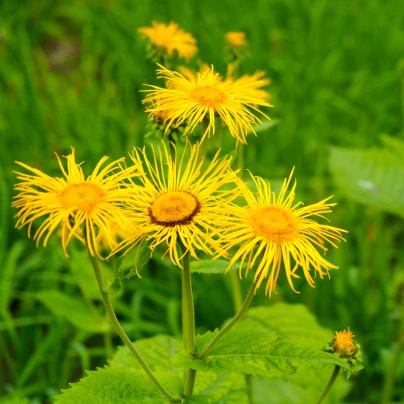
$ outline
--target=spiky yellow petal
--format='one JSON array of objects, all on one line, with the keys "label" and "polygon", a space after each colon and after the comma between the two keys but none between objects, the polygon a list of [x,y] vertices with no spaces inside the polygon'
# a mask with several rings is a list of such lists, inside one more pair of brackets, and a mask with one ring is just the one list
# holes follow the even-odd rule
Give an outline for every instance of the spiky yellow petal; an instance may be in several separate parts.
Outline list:
[{"label": "spiky yellow petal", "polygon": [[96,166],[91,175],[85,178],[81,165],[75,162],[75,151],[72,147],[72,153],[65,157],[67,161],[67,170],[63,165],[61,160],[56,154],[64,178],[50,176],[21,162],[16,162],[32,174],[17,172],[17,178],[21,181],[15,185],[15,189],[18,193],[14,198],[13,206],[19,210],[16,215],[18,219],[16,227],[21,228],[27,225],[29,238],[34,223],[39,219],[41,223],[33,236],[38,245],[42,238],[45,247],[49,238],[56,229],[61,228],[61,241],[65,253],[70,240],[74,237],[86,242],[92,255],[99,254],[98,244],[96,240],[98,231],[102,231],[106,241],[111,248],[114,244],[112,222],[122,228],[127,228],[130,211],[125,209],[124,205],[131,199],[130,184],[127,180],[139,174],[136,167],[122,168],[124,159],[117,160],[103,167],[108,157],[103,157]]},{"label": "spiky yellow petal", "polygon": [[229,268],[233,266],[237,261],[241,259],[240,274],[243,262],[247,262],[246,274],[257,263],[254,280],[257,288],[266,280],[266,293],[270,295],[274,290],[283,265],[289,285],[296,292],[293,283],[293,278],[298,278],[297,269],[302,268],[305,277],[310,286],[314,287],[313,271],[322,278],[327,275],[329,270],[337,267],[329,262],[319,253],[318,248],[326,252],[325,241],[337,248],[336,242],[343,239],[341,234],[344,230],[319,223],[309,217],[321,217],[325,214],[330,212],[335,203],[327,203],[331,197],[314,204],[302,207],[302,202],[294,203],[296,181],[288,192],[294,170],[286,180],[277,196],[271,189],[269,182],[259,177],[251,176],[257,189],[256,193],[252,192],[247,186],[243,185],[243,193],[248,205],[247,207],[232,206],[233,215],[227,230],[225,250],[239,244],[239,248],[234,254],[230,262]]}]

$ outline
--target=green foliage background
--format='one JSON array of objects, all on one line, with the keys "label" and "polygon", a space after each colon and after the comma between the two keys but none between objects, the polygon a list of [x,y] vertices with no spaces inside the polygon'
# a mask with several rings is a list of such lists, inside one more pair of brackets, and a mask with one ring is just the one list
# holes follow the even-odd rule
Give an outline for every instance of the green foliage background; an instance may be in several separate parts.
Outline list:
[{"label": "green foliage background", "polygon": [[[365,370],[353,377],[353,385],[346,402],[379,402],[398,337],[402,314],[404,277],[403,228],[403,149],[399,139],[403,140],[403,66],[404,13],[401,1],[363,0],[252,0],[248,2],[222,1],[111,1],[89,0],[19,2],[4,0],[0,4],[0,350],[0,394],[20,399],[13,402],[50,403],[62,388],[84,376],[84,370],[104,366],[110,333],[86,257],[74,250],[69,261],[64,258],[56,239],[45,249],[36,247],[23,231],[15,230],[11,200],[17,159],[49,173],[58,173],[54,153],[67,154],[72,146],[89,167],[104,155],[116,158],[143,144],[147,120],[141,105],[143,83],[155,83],[155,67],[145,60],[145,46],[135,30],[154,21],[174,21],[197,38],[200,51],[196,57],[224,72],[224,32],[245,30],[252,54],[240,67],[245,74],[264,69],[272,80],[270,91],[274,107],[269,114],[278,124],[248,140],[246,166],[257,175],[279,182],[295,165],[299,199],[311,204],[333,193],[338,204],[332,216],[332,224],[350,231],[341,247],[327,256],[341,268],[313,289],[298,281],[299,296],[290,291],[285,279],[280,278],[278,292],[270,301],[261,294],[254,304],[271,305],[281,302],[306,304],[322,325],[336,331],[350,326],[365,351]],[[138,339],[161,333],[179,336],[180,276],[177,269],[155,258],[142,271],[142,279],[132,278],[113,302],[131,339]],[[194,274],[198,332],[203,333],[218,326],[234,312],[228,276]],[[397,401],[404,396],[404,389],[397,382],[393,397]],[[404,377],[403,357],[397,366],[397,379]],[[231,139],[224,144],[226,152],[235,149]],[[249,281],[241,283],[246,292]]]}]

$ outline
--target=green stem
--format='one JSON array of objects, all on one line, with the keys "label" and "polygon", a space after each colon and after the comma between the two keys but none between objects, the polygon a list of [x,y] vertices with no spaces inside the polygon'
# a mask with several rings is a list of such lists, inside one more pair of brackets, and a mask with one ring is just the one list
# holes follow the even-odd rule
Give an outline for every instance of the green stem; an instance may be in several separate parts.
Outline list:
[{"label": "green stem", "polygon": [[194,355],[195,358],[201,359],[205,357],[210,353],[214,346],[226,332],[227,332],[242,318],[249,306],[254,296],[255,292],[255,283],[253,282],[248,293],[246,298],[243,303],[240,309],[237,313],[219,332],[210,342],[203,351],[198,354]]},{"label": "green stem", "polygon": [[238,167],[240,170],[239,176],[242,180],[244,176],[245,158],[245,145],[242,143],[241,142],[238,146],[237,151],[237,163]]},{"label": "green stem", "polygon": [[326,396],[331,388],[333,384],[337,378],[338,375],[340,370],[340,366],[336,365],[329,381],[323,393],[320,398],[317,402],[317,404],[320,404]]},{"label": "green stem", "polygon": [[148,365],[143,358],[124,331],[119,322],[116,316],[108,294],[103,291],[104,280],[99,266],[96,257],[92,256],[87,246],[88,253],[93,267],[100,291],[106,310],[115,329],[118,334],[121,338],[125,344],[134,355],[143,369],[156,387],[171,403],[181,402],[182,400],[173,396],[162,386],[153,373]]},{"label": "green stem", "polygon": [[231,271],[231,278],[230,276],[231,283],[231,287],[233,298],[234,307],[236,314],[240,309],[241,307],[243,302],[241,288],[240,280],[237,271]]},{"label": "green stem", "polygon": [[[183,294],[182,297],[183,301],[182,305],[183,309],[183,329],[184,347],[190,355],[194,355],[196,351],[195,322],[194,304],[193,299],[190,265],[190,255],[188,250],[187,252],[185,246],[181,245],[184,255],[183,260],[182,283],[182,290]],[[196,369],[189,369],[185,372],[184,379],[184,397],[188,397],[191,396],[194,388],[196,373]]]}]

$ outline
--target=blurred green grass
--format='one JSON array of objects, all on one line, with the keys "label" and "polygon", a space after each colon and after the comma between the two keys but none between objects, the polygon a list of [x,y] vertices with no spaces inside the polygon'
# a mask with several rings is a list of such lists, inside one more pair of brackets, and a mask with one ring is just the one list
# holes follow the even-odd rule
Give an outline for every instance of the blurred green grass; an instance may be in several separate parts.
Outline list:
[{"label": "blurred green grass", "polygon": [[[36,250],[32,240],[26,240],[25,231],[15,231],[11,199],[16,167],[14,160],[22,161],[49,173],[57,173],[54,152],[65,155],[74,145],[79,159],[87,161],[89,166],[105,154],[118,159],[132,148],[143,144],[147,121],[141,105],[143,83],[155,83],[155,67],[145,60],[144,44],[135,30],[156,20],[163,22],[175,21],[197,38],[200,51],[196,57],[224,72],[224,32],[238,30],[246,31],[251,55],[241,66],[242,73],[265,70],[272,80],[270,90],[274,106],[268,114],[280,123],[256,138],[249,136],[245,165],[256,174],[271,179],[283,179],[295,165],[299,197],[308,204],[334,193],[338,204],[332,217],[332,224],[350,230],[346,241],[337,251],[330,251],[329,258],[341,267],[329,280],[317,280],[317,288],[312,290],[303,282],[299,283],[300,295],[295,295],[280,283],[278,294],[270,301],[263,297],[256,300],[266,305],[281,300],[306,303],[323,324],[337,330],[350,326],[365,349],[366,369],[354,379],[354,387],[347,401],[378,402],[386,370],[398,332],[397,304],[402,283],[397,273],[404,267],[402,247],[403,225],[396,217],[347,200],[336,188],[328,172],[329,146],[364,147],[379,145],[379,134],[402,135],[403,125],[400,62],[403,57],[404,18],[401,1],[256,0],[248,2],[220,1],[120,1],[77,0],[56,2],[49,0],[20,3],[4,0],[0,4],[0,261],[2,265],[0,276],[0,347],[2,358],[0,393],[25,394],[37,402],[49,400],[70,381],[80,379],[84,369],[105,363],[102,337],[77,330],[65,319],[55,318],[32,294],[53,288],[75,297],[79,291],[58,246]],[[131,336],[138,338],[159,332],[176,333],[179,307],[179,276],[173,271],[159,272],[159,261],[152,261],[142,280],[130,282],[117,303],[117,311],[124,317]],[[202,330],[215,327],[232,314],[232,302],[226,279],[197,275],[194,283],[197,300],[197,321]],[[224,146],[226,151],[233,150],[234,144],[229,141]],[[404,392],[397,389],[396,399]]]}]

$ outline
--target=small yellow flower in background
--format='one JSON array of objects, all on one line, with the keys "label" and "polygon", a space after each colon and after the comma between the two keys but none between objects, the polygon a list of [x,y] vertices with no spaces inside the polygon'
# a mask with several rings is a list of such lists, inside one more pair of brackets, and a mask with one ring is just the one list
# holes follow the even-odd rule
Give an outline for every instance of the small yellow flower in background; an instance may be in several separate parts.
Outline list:
[{"label": "small yellow flower in background", "polygon": [[177,72],[169,70],[160,65],[161,69],[157,70],[158,77],[167,80],[167,88],[148,85],[153,90],[144,90],[149,93],[143,102],[152,104],[145,110],[152,116],[161,111],[170,110],[166,125],[166,131],[172,125],[177,127],[184,123],[186,127],[184,133],[191,132],[206,118],[207,126],[202,136],[202,140],[215,132],[215,117],[219,116],[228,127],[231,134],[237,141],[246,144],[247,133],[255,133],[254,125],[262,121],[256,116],[260,114],[269,119],[257,106],[265,106],[270,107],[271,105],[257,95],[257,89],[254,83],[242,81],[241,83],[236,80],[228,80],[222,81],[214,71],[213,66],[202,74],[198,74],[197,81],[190,80]]},{"label": "small yellow flower in background", "polygon": [[344,330],[345,331],[336,332],[334,337],[328,344],[324,349],[324,351],[334,354],[338,355],[342,359],[350,366],[347,368],[342,368],[338,369],[343,373],[345,373],[347,378],[349,378],[353,372],[357,372],[363,369],[363,359],[362,354],[361,345],[354,341],[354,335],[348,327],[348,331]]},{"label": "small yellow flower in background", "polygon": [[188,60],[194,56],[198,51],[195,38],[190,34],[184,31],[175,23],[171,21],[168,25],[154,21],[152,23],[152,27],[144,27],[138,28],[138,32],[143,36],[149,39],[152,46],[157,49],[161,50],[169,56],[173,56],[176,51],[179,56]]},{"label": "small yellow flower in background", "polygon": [[237,47],[235,48],[243,47],[247,46],[246,34],[243,32],[227,32],[225,36],[226,40],[226,44],[230,47]]},{"label": "small yellow flower in background", "polygon": [[60,227],[62,244],[65,254],[68,255],[66,249],[70,241],[74,237],[87,244],[92,255],[99,254],[99,248],[96,239],[98,230],[102,230],[105,239],[111,248],[114,244],[112,222],[123,228],[127,228],[130,212],[122,207],[131,200],[131,192],[127,189],[130,184],[127,180],[138,175],[138,167],[122,168],[123,159],[116,160],[102,168],[108,157],[103,157],[96,166],[91,175],[85,179],[81,166],[75,162],[75,152],[72,147],[72,153],[65,157],[67,161],[67,171],[58,156],[59,165],[64,178],[50,176],[21,162],[16,162],[31,173],[29,174],[17,172],[17,178],[21,181],[15,185],[15,190],[19,193],[14,197],[13,207],[18,208],[16,228],[28,227],[28,236],[30,236],[33,223],[39,219],[43,219],[41,224],[33,236],[38,245],[42,237],[44,247],[53,232]]},{"label": "small yellow flower in background", "polygon": [[[199,158],[199,144],[190,146],[188,142],[182,155],[176,150],[174,160],[171,156],[165,145],[157,150],[153,149],[153,160],[147,159],[146,150],[135,150],[131,156],[136,166],[145,164],[145,171],[149,174],[138,178],[142,183],[142,187],[137,187],[138,196],[132,204],[134,222],[141,232],[130,237],[123,241],[113,253],[125,249],[133,248],[145,239],[150,240],[150,247],[152,251],[159,245],[164,243],[168,246],[166,252],[174,264],[182,268],[181,259],[183,254],[179,251],[181,242],[193,257],[197,258],[196,249],[209,254],[223,253],[217,238],[225,238],[224,231],[220,224],[228,213],[229,203],[240,193],[235,183],[235,174],[230,168],[231,157],[219,158],[219,151],[207,168],[203,170],[203,159]],[[230,190],[221,190],[224,184],[234,184],[234,188]]]},{"label": "small yellow flower in background", "polygon": [[348,327],[348,331],[345,330],[340,332],[336,332],[335,336],[331,343],[333,350],[333,352],[337,353],[340,357],[344,357],[352,355],[356,349],[356,345],[353,339],[354,335]]},{"label": "small yellow flower in background", "polygon": [[225,251],[241,242],[241,245],[231,258],[229,269],[241,258],[240,273],[244,262],[247,261],[246,273],[258,262],[254,279],[257,290],[263,281],[268,278],[266,286],[266,294],[271,295],[275,288],[283,264],[290,287],[297,293],[294,287],[292,278],[298,278],[296,271],[301,266],[306,279],[310,286],[314,287],[312,270],[322,278],[328,274],[329,269],[338,268],[324,259],[317,249],[318,247],[325,252],[324,240],[337,247],[336,242],[343,239],[341,234],[344,230],[327,225],[320,224],[309,217],[321,217],[325,214],[330,212],[335,203],[326,203],[331,197],[325,199],[315,204],[301,207],[302,202],[294,203],[296,182],[288,192],[293,173],[293,169],[289,177],[285,179],[277,197],[272,191],[269,182],[259,177],[252,177],[257,189],[256,194],[244,186],[243,193],[248,204],[247,208],[233,206],[232,211],[234,216],[230,221],[226,236]]}]

